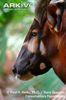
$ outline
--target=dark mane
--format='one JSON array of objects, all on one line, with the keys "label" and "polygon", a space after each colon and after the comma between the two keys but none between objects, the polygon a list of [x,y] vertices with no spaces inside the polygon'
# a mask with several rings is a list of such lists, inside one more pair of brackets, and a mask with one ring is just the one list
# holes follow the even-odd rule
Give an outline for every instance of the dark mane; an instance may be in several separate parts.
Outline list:
[{"label": "dark mane", "polygon": [[44,25],[42,24],[46,21],[47,11],[47,7],[49,3],[51,0],[38,0],[36,4],[35,13],[36,17],[38,20],[41,26],[42,25]]},{"label": "dark mane", "polygon": [[37,28],[37,30],[38,28],[40,32],[43,28],[43,26],[46,20],[47,16],[47,7],[50,1],[51,0],[37,0],[36,4],[35,13],[35,18],[32,23],[27,35],[26,36],[25,41],[24,39],[24,43],[30,36],[30,34],[32,30]]}]

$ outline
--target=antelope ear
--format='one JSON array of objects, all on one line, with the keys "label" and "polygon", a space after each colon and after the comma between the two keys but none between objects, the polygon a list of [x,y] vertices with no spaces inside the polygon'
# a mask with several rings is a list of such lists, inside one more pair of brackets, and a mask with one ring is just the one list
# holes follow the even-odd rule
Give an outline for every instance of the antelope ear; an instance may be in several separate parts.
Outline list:
[{"label": "antelope ear", "polygon": [[51,25],[52,28],[55,24],[55,21],[52,15],[51,14],[50,15],[48,11],[47,16],[48,21]]},{"label": "antelope ear", "polygon": [[46,67],[44,63],[42,63],[44,62],[40,63],[40,70],[44,70]]}]

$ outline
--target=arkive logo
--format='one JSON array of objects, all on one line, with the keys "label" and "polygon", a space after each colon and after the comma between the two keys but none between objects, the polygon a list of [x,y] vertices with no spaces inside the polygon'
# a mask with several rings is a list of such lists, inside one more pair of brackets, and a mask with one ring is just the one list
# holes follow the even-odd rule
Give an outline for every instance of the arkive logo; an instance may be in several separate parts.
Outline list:
[{"label": "arkive logo", "polygon": [[31,6],[32,4],[28,2],[29,3],[20,3],[22,2],[18,3],[12,3],[14,2],[10,3],[5,3],[3,6],[3,8],[27,8]]}]

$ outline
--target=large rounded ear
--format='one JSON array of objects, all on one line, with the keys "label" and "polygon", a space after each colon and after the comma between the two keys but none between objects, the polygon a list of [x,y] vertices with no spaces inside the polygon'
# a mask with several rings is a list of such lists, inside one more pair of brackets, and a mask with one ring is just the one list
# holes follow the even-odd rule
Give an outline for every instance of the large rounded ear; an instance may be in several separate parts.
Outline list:
[{"label": "large rounded ear", "polygon": [[47,14],[47,18],[50,24],[51,23],[54,27],[54,25],[56,22],[57,15],[56,14],[57,6],[50,4],[48,5]]}]

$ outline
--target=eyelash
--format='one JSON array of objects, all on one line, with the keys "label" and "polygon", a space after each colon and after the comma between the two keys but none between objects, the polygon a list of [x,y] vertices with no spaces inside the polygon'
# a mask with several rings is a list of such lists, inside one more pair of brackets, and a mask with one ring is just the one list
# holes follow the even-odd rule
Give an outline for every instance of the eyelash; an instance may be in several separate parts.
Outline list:
[{"label": "eyelash", "polygon": [[36,36],[38,34],[36,32],[32,32],[32,36]]}]

